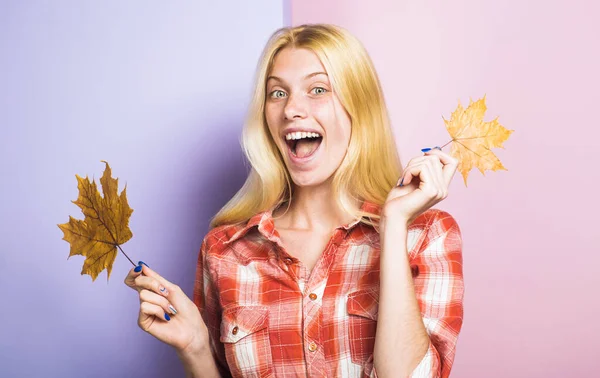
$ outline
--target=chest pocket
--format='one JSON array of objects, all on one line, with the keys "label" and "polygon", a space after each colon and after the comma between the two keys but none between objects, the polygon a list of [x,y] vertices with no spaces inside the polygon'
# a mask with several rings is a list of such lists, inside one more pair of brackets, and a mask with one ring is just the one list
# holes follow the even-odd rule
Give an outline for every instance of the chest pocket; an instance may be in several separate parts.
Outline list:
[{"label": "chest pocket", "polygon": [[366,289],[353,292],[348,295],[347,307],[351,358],[353,362],[362,365],[370,358],[373,353],[377,323],[379,297],[377,289]]},{"label": "chest pocket", "polygon": [[233,377],[267,377],[273,375],[272,358],[269,337],[269,311],[267,306],[236,306],[227,309],[223,312],[220,331],[220,340],[224,346],[227,362]]}]

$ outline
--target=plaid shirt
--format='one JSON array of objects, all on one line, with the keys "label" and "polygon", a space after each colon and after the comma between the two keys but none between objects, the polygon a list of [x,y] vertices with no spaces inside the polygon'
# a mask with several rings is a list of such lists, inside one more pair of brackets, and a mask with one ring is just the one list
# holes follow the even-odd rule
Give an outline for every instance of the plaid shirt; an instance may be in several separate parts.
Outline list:
[{"label": "plaid shirt", "polygon": [[[199,256],[194,291],[194,301],[201,313],[211,336],[211,347],[222,376],[249,377],[376,377],[373,356],[378,308],[380,259],[380,239],[377,226],[372,227],[359,220],[337,228],[311,273],[299,260],[287,253],[274,226],[271,209],[253,216],[248,222],[216,227],[205,236]],[[449,213],[434,208],[423,213],[409,226],[407,246],[416,294],[430,342],[428,350],[410,377],[429,378],[448,377],[455,357],[455,348],[463,317],[462,237],[457,223]],[[379,214],[382,208],[365,200],[361,208]]]}]

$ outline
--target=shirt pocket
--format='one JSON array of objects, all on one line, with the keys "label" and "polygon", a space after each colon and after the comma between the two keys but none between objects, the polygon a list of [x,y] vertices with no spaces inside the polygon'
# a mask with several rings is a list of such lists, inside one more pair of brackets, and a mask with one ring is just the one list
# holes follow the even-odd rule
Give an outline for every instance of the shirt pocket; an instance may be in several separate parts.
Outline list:
[{"label": "shirt pocket", "polygon": [[224,346],[227,362],[233,377],[267,377],[272,375],[272,357],[269,336],[269,311],[267,306],[236,306],[224,310],[221,323],[220,340]]},{"label": "shirt pocket", "polygon": [[377,322],[378,308],[379,298],[377,289],[365,289],[352,292],[348,295],[347,305],[350,351],[352,362],[363,365],[372,356],[374,347]]}]

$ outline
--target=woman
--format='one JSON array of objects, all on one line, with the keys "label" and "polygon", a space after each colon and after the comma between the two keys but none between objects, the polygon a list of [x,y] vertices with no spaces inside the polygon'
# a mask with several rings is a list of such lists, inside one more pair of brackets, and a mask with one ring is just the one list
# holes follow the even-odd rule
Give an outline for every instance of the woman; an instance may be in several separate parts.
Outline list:
[{"label": "woman", "polygon": [[248,377],[283,376],[355,377],[372,376],[449,377],[463,315],[462,241],[459,227],[450,213],[430,208],[444,198],[457,168],[457,160],[437,148],[425,150],[402,170],[377,75],[364,47],[345,30],[325,23],[278,29],[268,42],[258,66],[255,91],[241,142],[252,169],[244,186],[213,219],[199,254],[193,302],[177,287],[142,263],[128,274],[125,283],[139,291],[140,302],[139,327],[175,348],[190,377],[220,376]]}]

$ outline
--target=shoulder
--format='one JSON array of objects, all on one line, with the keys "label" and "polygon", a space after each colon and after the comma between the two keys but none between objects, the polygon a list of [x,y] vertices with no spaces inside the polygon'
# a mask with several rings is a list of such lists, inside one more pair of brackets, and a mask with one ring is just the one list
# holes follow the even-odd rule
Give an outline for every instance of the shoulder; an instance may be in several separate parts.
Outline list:
[{"label": "shoulder", "polygon": [[202,243],[201,254],[205,260],[217,260],[221,262],[229,261],[238,264],[247,265],[253,258],[266,258],[268,254],[268,243],[264,243],[264,237],[265,230],[259,232],[259,214],[248,221],[232,224],[222,225],[209,230]]},{"label": "shoulder", "polygon": [[214,254],[215,252],[222,251],[226,244],[233,238],[238,235],[240,231],[244,229],[245,225],[241,223],[236,224],[229,224],[223,225],[210,229],[203,239],[202,246],[202,251],[206,254]]},{"label": "shoulder", "polygon": [[432,208],[424,212],[415,219],[408,228],[408,245],[409,253],[412,258],[427,249],[435,248],[443,254],[450,247],[455,250],[461,251],[462,241],[461,230],[455,217],[447,211]]},{"label": "shoulder", "polygon": [[458,223],[454,216],[448,212],[440,209],[431,208],[419,215],[409,227],[409,230],[414,230],[422,232],[434,232],[437,230],[448,230],[453,228],[460,230]]}]

